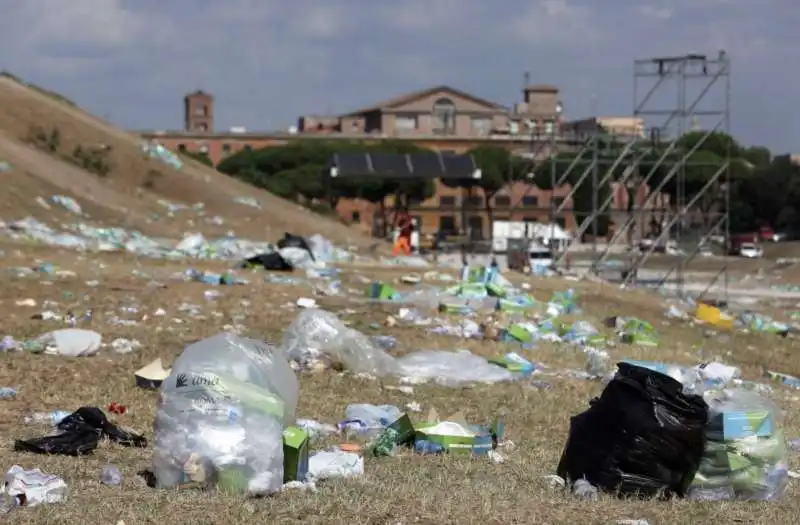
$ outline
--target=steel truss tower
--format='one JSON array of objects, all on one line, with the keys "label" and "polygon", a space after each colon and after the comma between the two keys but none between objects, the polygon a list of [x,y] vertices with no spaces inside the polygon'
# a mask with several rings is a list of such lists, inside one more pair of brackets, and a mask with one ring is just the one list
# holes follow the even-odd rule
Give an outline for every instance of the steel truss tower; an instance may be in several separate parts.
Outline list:
[{"label": "steel truss tower", "polygon": [[[595,190],[591,213],[581,221],[574,235],[574,242],[557,258],[556,265],[561,265],[587,232],[594,227],[591,268],[597,273],[626,235],[629,251],[634,251],[632,231],[648,216],[655,221],[655,211],[663,214],[657,235],[651,237],[649,247],[630,263],[622,278],[623,286],[637,281],[637,276],[658,247],[671,240],[682,250],[676,261],[657,281],[661,287],[674,275],[677,294],[684,295],[685,268],[711,238],[723,238],[722,249],[727,251],[729,235],[730,150],[726,150],[721,163],[704,164],[696,160],[695,153],[717,132],[730,133],[730,60],[723,50],[716,57],[694,54],[682,56],[649,58],[634,61],[633,117],[644,121],[644,134],[626,139],[614,138],[617,145],[616,158],[609,164],[606,151],[605,167],[598,166],[598,151],[603,142],[599,139],[605,132],[598,128],[576,157],[576,162],[587,152],[592,160],[582,175],[574,183],[570,196],[590,177],[595,189],[613,181],[628,189],[629,198],[637,199],[644,187],[645,199],[629,207],[627,213],[611,209],[613,194],[601,201]],[[611,218],[612,213],[620,220],[602,252],[598,253],[596,224],[600,217]],[[696,205],[704,197],[711,200],[713,210],[701,217],[704,230],[700,237],[687,236],[688,227],[698,216]],[[687,171],[703,167],[712,172],[699,192],[687,195]],[[724,284],[721,291],[727,301],[728,278],[727,265],[723,266],[699,295],[706,295],[722,277]],[[663,191],[674,180],[675,200],[669,203],[669,210],[660,209]],[[689,131],[698,132],[697,141],[687,150],[676,140]],[[550,215],[554,218],[567,203],[566,199]]]}]

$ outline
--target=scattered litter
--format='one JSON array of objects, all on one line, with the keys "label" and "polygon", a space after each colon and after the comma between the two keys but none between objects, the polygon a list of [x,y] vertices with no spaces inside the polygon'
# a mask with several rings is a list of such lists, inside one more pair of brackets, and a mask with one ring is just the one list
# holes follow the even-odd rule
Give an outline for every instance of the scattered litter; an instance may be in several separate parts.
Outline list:
[{"label": "scattered litter", "polygon": [[42,351],[47,354],[59,355],[67,357],[83,357],[95,355],[100,350],[102,343],[102,336],[94,331],[81,329],[67,328],[46,333],[34,340],[31,346],[32,351]]},{"label": "scattered litter", "polygon": [[12,507],[32,507],[42,504],[60,503],[67,499],[67,486],[64,480],[57,476],[45,473],[38,469],[26,470],[18,465],[14,465],[6,472],[4,480],[4,492],[12,501]]},{"label": "scattered litter", "polygon": [[135,372],[136,383],[140,388],[155,389],[159,388],[164,380],[170,375],[171,370],[167,369],[164,369],[161,359],[158,358]]}]

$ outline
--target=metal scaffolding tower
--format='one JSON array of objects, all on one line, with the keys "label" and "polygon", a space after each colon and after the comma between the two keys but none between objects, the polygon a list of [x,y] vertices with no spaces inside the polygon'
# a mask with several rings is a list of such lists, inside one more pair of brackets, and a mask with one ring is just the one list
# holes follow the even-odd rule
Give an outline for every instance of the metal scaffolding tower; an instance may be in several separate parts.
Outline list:
[{"label": "metal scaffolding tower", "polygon": [[[715,57],[693,54],[683,56],[650,58],[634,61],[633,117],[642,119],[645,127],[641,137],[632,137],[617,148],[615,161],[604,160],[604,164],[612,164],[601,178],[602,168],[598,166],[599,137],[603,132],[598,125],[595,137],[586,143],[592,158],[586,173],[575,181],[570,196],[591,174],[594,193],[591,213],[580,222],[571,245],[560,254],[556,264],[560,266],[589,230],[593,228],[591,269],[597,272],[618,249],[624,236],[630,254],[637,250],[634,242],[636,229],[641,230],[641,221],[649,215],[654,222],[656,212],[662,213],[657,235],[651,236],[644,250],[628,262],[622,280],[623,285],[636,282],[639,274],[654,252],[669,240],[681,249],[668,270],[655,280],[659,286],[665,285],[674,274],[675,289],[680,296],[684,293],[685,269],[709,239],[722,237],[722,249],[727,250],[729,239],[730,150],[725,152],[721,163],[704,164],[696,159],[695,153],[717,132],[730,133],[730,60],[723,50]],[[613,193],[601,201],[597,190],[612,181],[626,188],[632,203],[627,211],[609,209],[614,199]],[[710,199],[715,208],[701,219],[706,230],[698,237],[685,239],[689,227],[698,216],[696,205],[704,196]],[[614,214],[615,230],[600,254],[597,249],[597,224],[599,218]],[[714,171],[699,191],[687,194],[687,170],[712,167]],[[723,266],[700,295],[712,289],[720,278],[724,279],[723,294],[726,301],[728,284],[727,265]],[[669,211],[663,209],[663,191],[673,181],[675,201],[669,203]],[[677,140],[689,131],[697,132],[696,142],[688,149]],[[558,215],[566,203],[566,199],[550,216]],[[641,202],[635,201],[643,192],[647,195]],[[625,169],[620,176],[617,172],[620,167]]]}]

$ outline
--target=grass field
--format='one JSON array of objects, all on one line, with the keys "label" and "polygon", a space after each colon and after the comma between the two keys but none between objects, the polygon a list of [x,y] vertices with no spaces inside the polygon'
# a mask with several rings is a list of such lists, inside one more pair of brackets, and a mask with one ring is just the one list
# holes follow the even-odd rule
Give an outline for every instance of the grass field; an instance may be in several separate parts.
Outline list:
[{"label": "grass field", "polygon": [[[372,380],[332,371],[299,374],[301,393],[297,416],[334,424],[342,420],[348,403],[422,404],[423,412],[434,406],[443,416],[461,409],[470,421],[485,422],[500,414],[507,422],[507,436],[516,446],[504,451],[505,463],[463,458],[418,456],[408,453],[389,458],[367,458],[363,478],[328,481],[317,492],[287,491],[269,498],[248,500],[212,492],[149,489],[137,472],[151,467],[152,449],[127,449],[104,442],[93,456],[74,458],[37,456],[11,452],[13,439],[44,435],[48,429],[21,423],[28,411],[71,410],[87,404],[105,409],[111,402],[126,404],[129,411],[112,419],[151,438],[157,392],[135,388],[133,371],[158,356],[169,364],[187,344],[223,330],[226,325],[242,325],[246,334],[277,341],[298,310],[291,304],[300,296],[312,297],[311,284],[267,284],[261,274],[253,274],[249,285],[217,288],[224,295],[213,301],[204,297],[207,285],[174,281],[172,274],[185,270],[188,263],[133,259],[114,254],[88,256],[29,247],[22,252],[9,245],[2,260],[4,285],[0,290],[4,312],[3,333],[24,340],[64,325],[30,318],[43,309],[79,313],[90,307],[95,312],[89,328],[102,333],[105,343],[119,336],[139,340],[144,346],[130,354],[119,355],[107,348],[94,357],[70,358],[16,352],[1,354],[0,385],[18,388],[18,398],[0,401],[0,464],[7,468],[16,463],[63,477],[71,490],[68,502],[12,511],[7,518],[14,524],[124,523],[128,525],[171,522],[192,524],[277,523],[454,524],[475,523],[608,524],[624,519],[646,519],[651,525],[671,523],[796,523],[800,517],[797,485],[792,485],[779,503],[621,501],[605,496],[597,502],[584,502],[550,488],[544,477],[554,472],[567,435],[569,417],[583,410],[602,387],[600,383],[558,374],[536,378],[551,387],[528,381],[464,388],[419,385],[410,395],[391,388],[396,380]],[[761,381],[763,365],[791,374],[800,374],[796,339],[780,339],[760,334],[711,335],[704,328],[664,317],[664,302],[654,295],[553,279],[528,279],[534,294],[540,300],[571,285],[577,289],[583,318],[598,325],[609,315],[633,315],[654,322],[664,343],[657,349],[619,345],[609,351],[614,358],[642,358],[691,365],[716,356],[741,367],[746,378]],[[316,297],[321,306],[337,313],[367,334],[389,334],[399,339],[398,355],[416,350],[465,348],[489,358],[509,350],[505,344],[427,334],[416,327],[370,328],[398,310],[391,305],[372,306],[361,301],[365,279],[394,280],[401,272],[393,267],[344,267],[342,289],[359,290],[353,297]],[[585,358],[578,348],[542,343],[526,356],[556,372],[584,368]],[[795,437],[800,429],[797,407],[798,397],[778,386],[774,398],[785,410],[787,437]],[[74,273],[18,276],[11,268],[34,265],[37,259]],[[105,486],[98,480],[102,467],[111,462],[124,474],[122,486]],[[113,323],[116,316],[137,321],[132,327]],[[335,438],[312,444],[315,450],[341,441]],[[15,306],[18,300],[35,299],[37,307]],[[183,304],[198,305],[198,313],[180,311]],[[152,315],[159,307],[167,311],[163,317]],[[221,269],[219,264],[207,263],[208,268]]]}]

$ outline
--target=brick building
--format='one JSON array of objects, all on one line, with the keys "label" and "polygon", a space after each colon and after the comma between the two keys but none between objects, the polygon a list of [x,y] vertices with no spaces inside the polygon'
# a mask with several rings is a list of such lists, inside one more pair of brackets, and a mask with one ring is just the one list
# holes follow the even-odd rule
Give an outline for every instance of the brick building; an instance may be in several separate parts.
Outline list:
[{"label": "brick building", "polygon": [[[197,151],[207,153],[215,164],[237,151],[283,145],[298,139],[338,140],[374,142],[387,139],[407,140],[424,147],[442,152],[463,153],[477,146],[489,144],[506,148],[514,154],[536,161],[547,158],[552,152],[569,148],[576,134],[599,123],[605,126],[630,128],[638,136],[640,123],[629,120],[591,119],[570,123],[564,122],[558,88],[547,85],[533,85],[523,89],[521,101],[510,108],[449,86],[440,85],[393,98],[340,115],[301,116],[296,126],[281,132],[252,132],[239,127],[223,132],[214,129],[214,97],[199,90],[184,98],[184,130],[139,132],[144,138],[158,142],[175,151]],[[462,202],[469,207],[468,213],[461,212],[462,200],[467,198],[462,191],[437,184],[436,195],[412,208],[411,214],[418,218],[424,234],[440,229],[457,230],[468,227],[488,235],[491,228],[484,195],[477,189],[470,202]],[[493,220],[549,220],[551,203],[559,203],[571,191],[568,185],[549,191],[521,182],[510,185],[493,197],[491,204]],[[359,223],[368,231],[380,231],[382,215],[374,205],[358,200],[341,200],[336,208],[343,219]],[[628,192],[623,188],[615,188],[611,208],[618,217],[627,208]],[[555,220],[567,229],[573,229],[578,221],[567,204]],[[637,204],[644,202],[648,190],[644,187],[636,197]],[[657,208],[666,205],[662,200],[654,204]]]}]

